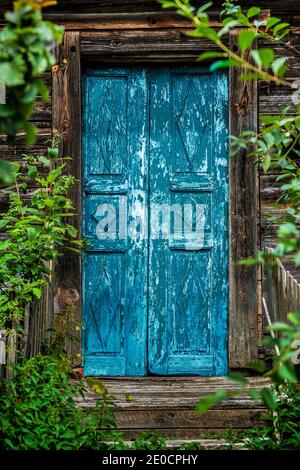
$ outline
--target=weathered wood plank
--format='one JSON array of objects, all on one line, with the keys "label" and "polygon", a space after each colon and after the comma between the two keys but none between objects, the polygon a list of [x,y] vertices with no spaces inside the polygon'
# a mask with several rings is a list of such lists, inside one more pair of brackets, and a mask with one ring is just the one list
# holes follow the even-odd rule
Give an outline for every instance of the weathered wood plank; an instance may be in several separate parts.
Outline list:
[{"label": "weathered wood plank", "polygon": [[[129,409],[133,410],[148,409],[194,409],[200,398],[218,390],[225,390],[233,392],[239,389],[239,384],[230,381],[224,377],[182,377],[162,378],[156,377],[126,378],[121,377],[119,378],[109,378],[95,379],[100,382],[114,398],[117,409]],[[247,394],[247,390],[260,389],[269,385],[270,381],[264,378],[250,377],[243,396],[234,396],[217,405],[217,409],[245,409],[260,408],[261,404],[253,402]],[[94,406],[99,396],[93,390],[89,389],[84,399],[80,398],[77,399],[79,406],[84,409]]]},{"label": "weathered wood plank", "polygon": [[117,423],[119,429],[157,429],[157,430],[166,428],[171,429],[186,428],[190,429],[194,428],[198,429],[200,428],[210,430],[211,427],[224,429],[229,428],[246,428],[257,425],[262,412],[261,409],[255,410],[210,410],[203,414],[200,414],[193,410],[136,410],[133,412],[130,410],[117,410]]},{"label": "weathered wood plank", "polygon": [[[274,260],[274,265],[272,270],[268,269],[265,270],[264,285],[264,296],[266,300],[268,311],[272,322],[279,321],[287,322],[287,315],[289,312],[300,311],[300,291],[299,270],[291,264],[296,273],[290,271],[289,265],[285,266],[278,260]],[[294,276],[298,274],[298,279]]]},{"label": "weathered wood plank", "polygon": [[[230,195],[230,274],[229,341],[229,367],[246,367],[249,362],[257,359],[258,349],[257,333],[258,293],[257,271],[255,267],[246,267],[237,264],[241,259],[254,256],[257,248],[257,186],[258,182],[257,175],[257,166],[253,164],[253,160],[249,159],[245,151],[241,150],[235,157],[230,159],[229,179],[231,188]],[[230,68],[230,82],[229,99],[230,107],[229,118],[231,135],[238,135],[245,130],[257,130],[258,113],[257,104],[257,82],[240,80],[241,69]],[[237,50],[237,31],[233,31],[230,37],[230,46],[233,50]]]},{"label": "weathered wood plank", "polygon": [[168,29],[164,30],[150,31],[144,30],[112,31],[80,32],[81,53],[85,56],[100,59],[109,57],[111,61],[115,58],[123,58],[127,57],[132,60],[144,58],[148,60],[167,58],[173,58],[174,59],[182,57],[189,59],[196,58],[203,50],[216,50],[216,46],[208,40],[191,38],[186,36],[187,29]]},{"label": "weathered wood plank", "polygon": [[66,30],[97,30],[142,29],[180,28],[192,28],[193,26],[191,22],[176,14],[169,11],[146,11],[140,12],[125,12],[103,13],[69,13],[67,17],[64,13],[45,14],[47,19],[56,23],[64,24]]},{"label": "weathered wood plank", "polygon": [[[67,32],[64,36],[63,43],[57,47],[57,64],[59,68],[57,72],[53,74],[52,104],[53,120],[53,133],[60,137],[60,153],[62,157],[71,156],[72,160],[67,161],[66,173],[74,176],[79,182],[72,187],[69,194],[74,204],[77,214],[68,221],[77,228],[80,237],[81,231],[81,146],[81,78],[79,32]],[[78,254],[67,252],[60,259],[56,268],[55,281],[56,307],[62,314],[66,309],[72,310],[77,320],[81,322],[81,260]],[[80,330],[78,333],[78,343],[69,344],[69,354],[74,363],[81,363],[81,358],[77,357],[81,350]],[[74,304],[66,303],[66,298],[74,298]]]},{"label": "weathered wood plank", "polygon": [[47,284],[46,288],[43,290],[41,298],[36,300],[31,307],[31,312],[29,326],[28,344],[25,353],[25,357],[29,358],[41,353],[42,351],[42,344],[45,340],[49,338],[49,330],[51,326],[51,322],[53,306],[51,301],[52,299],[52,293],[50,285]]}]

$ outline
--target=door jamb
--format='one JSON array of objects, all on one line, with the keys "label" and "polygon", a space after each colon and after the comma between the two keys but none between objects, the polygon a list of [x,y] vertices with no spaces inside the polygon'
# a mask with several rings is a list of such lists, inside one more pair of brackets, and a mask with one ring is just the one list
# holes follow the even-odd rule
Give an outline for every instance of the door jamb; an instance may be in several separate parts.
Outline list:
[{"label": "door jamb", "polygon": [[[258,244],[258,167],[247,157],[245,149],[229,160],[229,347],[229,368],[246,368],[249,362],[257,360],[258,354],[258,322],[259,292],[258,271],[256,267],[246,267],[237,264],[240,259],[255,256]],[[158,52],[160,41],[153,30],[153,41],[146,53],[137,37],[136,48],[132,44],[132,36],[135,30],[131,30],[130,48],[126,51],[126,39],[122,41],[121,47],[111,42],[104,43],[102,37],[95,32],[65,31],[63,42],[56,48],[58,70],[53,67],[52,82],[53,133],[60,137],[60,153],[62,157],[71,156],[72,160],[68,161],[66,171],[81,182],[81,61],[90,60],[96,57],[102,61],[135,63],[160,61],[167,62],[178,61],[178,47],[175,41],[168,53]],[[244,130],[258,130],[257,80],[247,81],[241,79],[242,69],[230,68],[229,73],[229,133],[238,136]],[[74,301],[72,307],[77,321],[81,323],[81,256],[68,252],[67,256],[63,256],[55,273],[55,281],[56,303],[61,311],[65,308],[63,298],[66,292],[73,293]],[[201,51],[216,48],[199,39],[189,39],[185,54],[184,45],[180,52],[180,60],[191,62]],[[81,184],[69,191],[77,213],[70,221],[78,230],[81,237]],[[78,344],[69,346],[69,354],[77,366],[81,361],[81,332],[78,330]],[[236,51],[237,29],[230,33],[229,44]],[[112,49],[108,54],[107,49]]]}]

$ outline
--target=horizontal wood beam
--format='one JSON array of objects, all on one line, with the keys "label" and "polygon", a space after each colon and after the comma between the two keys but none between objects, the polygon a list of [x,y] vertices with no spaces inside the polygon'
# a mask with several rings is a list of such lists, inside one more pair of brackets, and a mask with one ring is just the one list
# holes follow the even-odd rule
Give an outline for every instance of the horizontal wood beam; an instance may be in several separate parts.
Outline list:
[{"label": "horizontal wood beam", "polygon": [[217,50],[217,47],[210,41],[206,39],[199,39],[191,38],[186,35],[187,29],[168,30],[144,31],[139,30],[117,31],[80,32],[80,41],[81,53],[83,57],[102,59],[108,57],[110,60],[127,58],[131,60],[145,59],[149,61],[154,59],[161,60],[171,59],[175,60],[183,58],[190,60],[194,60],[201,52],[211,50]]},{"label": "horizontal wood beam", "polygon": [[[44,18],[58,24],[63,24],[66,30],[114,30],[147,29],[154,30],[168,28],[181,28],[194,29],[194,24],[187,20],[176,13],[177,12],[167,11],[155,11],[133,12],[101,13],[53,13],[49,14],[45,13]],[[220,11],[210,11],[211,26],[216,27],[220,26]],[[262,21],[266,21],[270,14],[270,10],[263,10],[258,17]]]}]

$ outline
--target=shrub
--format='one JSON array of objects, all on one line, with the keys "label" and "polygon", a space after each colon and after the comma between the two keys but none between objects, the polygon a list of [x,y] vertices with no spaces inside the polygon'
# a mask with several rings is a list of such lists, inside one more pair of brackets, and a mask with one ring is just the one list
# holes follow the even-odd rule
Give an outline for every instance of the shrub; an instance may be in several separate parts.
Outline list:
[{"label": "shrub", "polygon": [[95,408],[90,412],[85,412],[76,407],[76,397],[84,396],[85,386],[83,381],[72,380],[73,373],[66,358],[59,358],[52,356],[37,356],[27,361],[24,365],[15,365],[13,379],[5,383],[6,387],[0,395],[0,450],[53,450],[106,449],[108,441],[122,443],[122,438],[116,431],[115,415],[112,400],[104,389],[101,394]]}]

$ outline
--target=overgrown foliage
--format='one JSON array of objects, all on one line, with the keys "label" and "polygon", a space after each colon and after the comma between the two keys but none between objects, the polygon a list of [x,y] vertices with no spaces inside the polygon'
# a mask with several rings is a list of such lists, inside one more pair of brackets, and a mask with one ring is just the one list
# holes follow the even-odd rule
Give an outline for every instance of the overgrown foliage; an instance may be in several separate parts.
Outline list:
[{"label": "overgrown foliage", "polygon": [[44,2],[19,0],[14,3],[14,11],[5,13],[6,25],[0,33],[0,79],[6,84],[9,99],[7,104],[0,105],[0,132],[7,135],[9,142],[13,141],[17,132],[25,130],[28,145],[35,142],[36,130],[33,124],[28,122],[33,110],[36,97],[40,94],[43,100],[48,100],[48,91],[44,82],[40,77],[43,72],[53,65],[54,57],[51,51],[51,44],[62,39],[62,28],[42,19],[41,7],[57,2]]},{"label": "overgrown foliage", "polygon": [[0,393],[0,449],[27,450],[57,450],[104,449],[108,447],[107,442],[122,442],[122,438],[116,431],[115,417],[113,403],[111,398],[104,389],[100,393],[96,407],[89,412],[85,412],[76,407],[76,399],[84,396],[86,389],[85,384],[74,376],[67,359],[53,356],[36,356],[24,364],[15,366],[13,379],[6,383],[6,389]]},{"label": "overgrown foliage", "polygon": [[[289,256],[297,266],[300,266],[300,232],[299,227],[300,213],[299,209],[300,205],[300,170],[298,159],[300,156],[299,144],[300,132],[300,107],[297,107],[297,115],[288,115],[289,108],[284,109],[279,115],[269,116],[262,116],[260,132],[256,134],[252,131],[244,132],[238,137],[232,137],[231,144],[231,151],[233,156],[241,148],[248,148],[250,144],[254,150],[248,153],[248,157],[257,157],[264,172],[270,171],[277,174],[276,183],[280,192],[280,196],[277,202],[277,207],[281,215],[273,217],[272,222],[278,225],[277,236],[277,243],[275,248],[272,252],[272,257],[276,257],[280,258]],[[252,264],[258,262],[268,261],[269,255],[265,252],[259,252],[255,260],[247,259],[242,262],[245,264]]]},{"label": "overgrown foliage", "polygon": [[[23,0],[14,1],[14,9],[5,14],[6,24],[0,33],[0,80],[5,83],[7,91],[7,104],[0,104],[0,134],[6,135],[9,143],[14,142],[16,134],[21,131],[25,131],[27,145],[34,143],[36,138],[36,127],[29,120],[32,114],[37,96],[41,96],[44,101],[48,101],[48,89],[40,75],[52,66],[55,59],[51,49],[55,43],[61,40],[63,32],[61,27],[42,19],[42,8],[55,4],[57,1]],[[7,162],[0,159],[0,183],[8,184],[13,180],[13,167]]]},{"label": "overgrown foliage", "polygon": [[[276,348],[280,355],[274,355],[271,367],[266,364],[260,363],[250,365],[256,372],[271,380],[272,386],[267,386],[260,391],[256,390],[248,392],[253,399],[264,403],[267,411],[263,417],[263,426],[255,427],[236,439],[232,440],[232,443],[244,441],[245,447],[252,449],[300,449],[300,393],[299,389],[300,373],[300,312],[288,314],[289,323],[279,322],[274,323],[267,329],[275,334],[265,338],[264,343],[266,347]],[[239,394],[245,395],[244,385],[248,383],[247,377],[239,372],[231,374],[230,378],[241,385],[240,390],[232,392],[221,390],[205,397],[198,403],[197,410],[202,414],[223,400]]]},{"label": "overgrown foliage", "polygon": [[251,429],[242,436],[246,448],[252,450],[294,450],[300,448],[300,393],[293,387],[287,385],[283,387],[278,385],[273,388],[273,393],[276,398],[276,402],[274,403],[272,412],[262,418],[263,426]]},{"label": "overgrown foliage", "polygon": [[49,279],[51,272],[51,265],[58,257],[62,248],[79,251],[82,242],[77,239],[77,230],[66,221],[68,217],[74,215],[74,209],[72,203],[67,194],[69,189],[74,183],[74,177],[63,174],[66,163],[65,159],[60,158],[55,142],[47,148],[47,156],[40,156],[24,155],[22,165],[16,165],[15,185],[5,190],[9,197],[8,210],[1,214],[0,228],[5,231],[5,238],[0,243],[0,328],[8,331],[13,326],[15,320],[19,325],[24,318],[26,305],[41,296],[42,291]]}]

